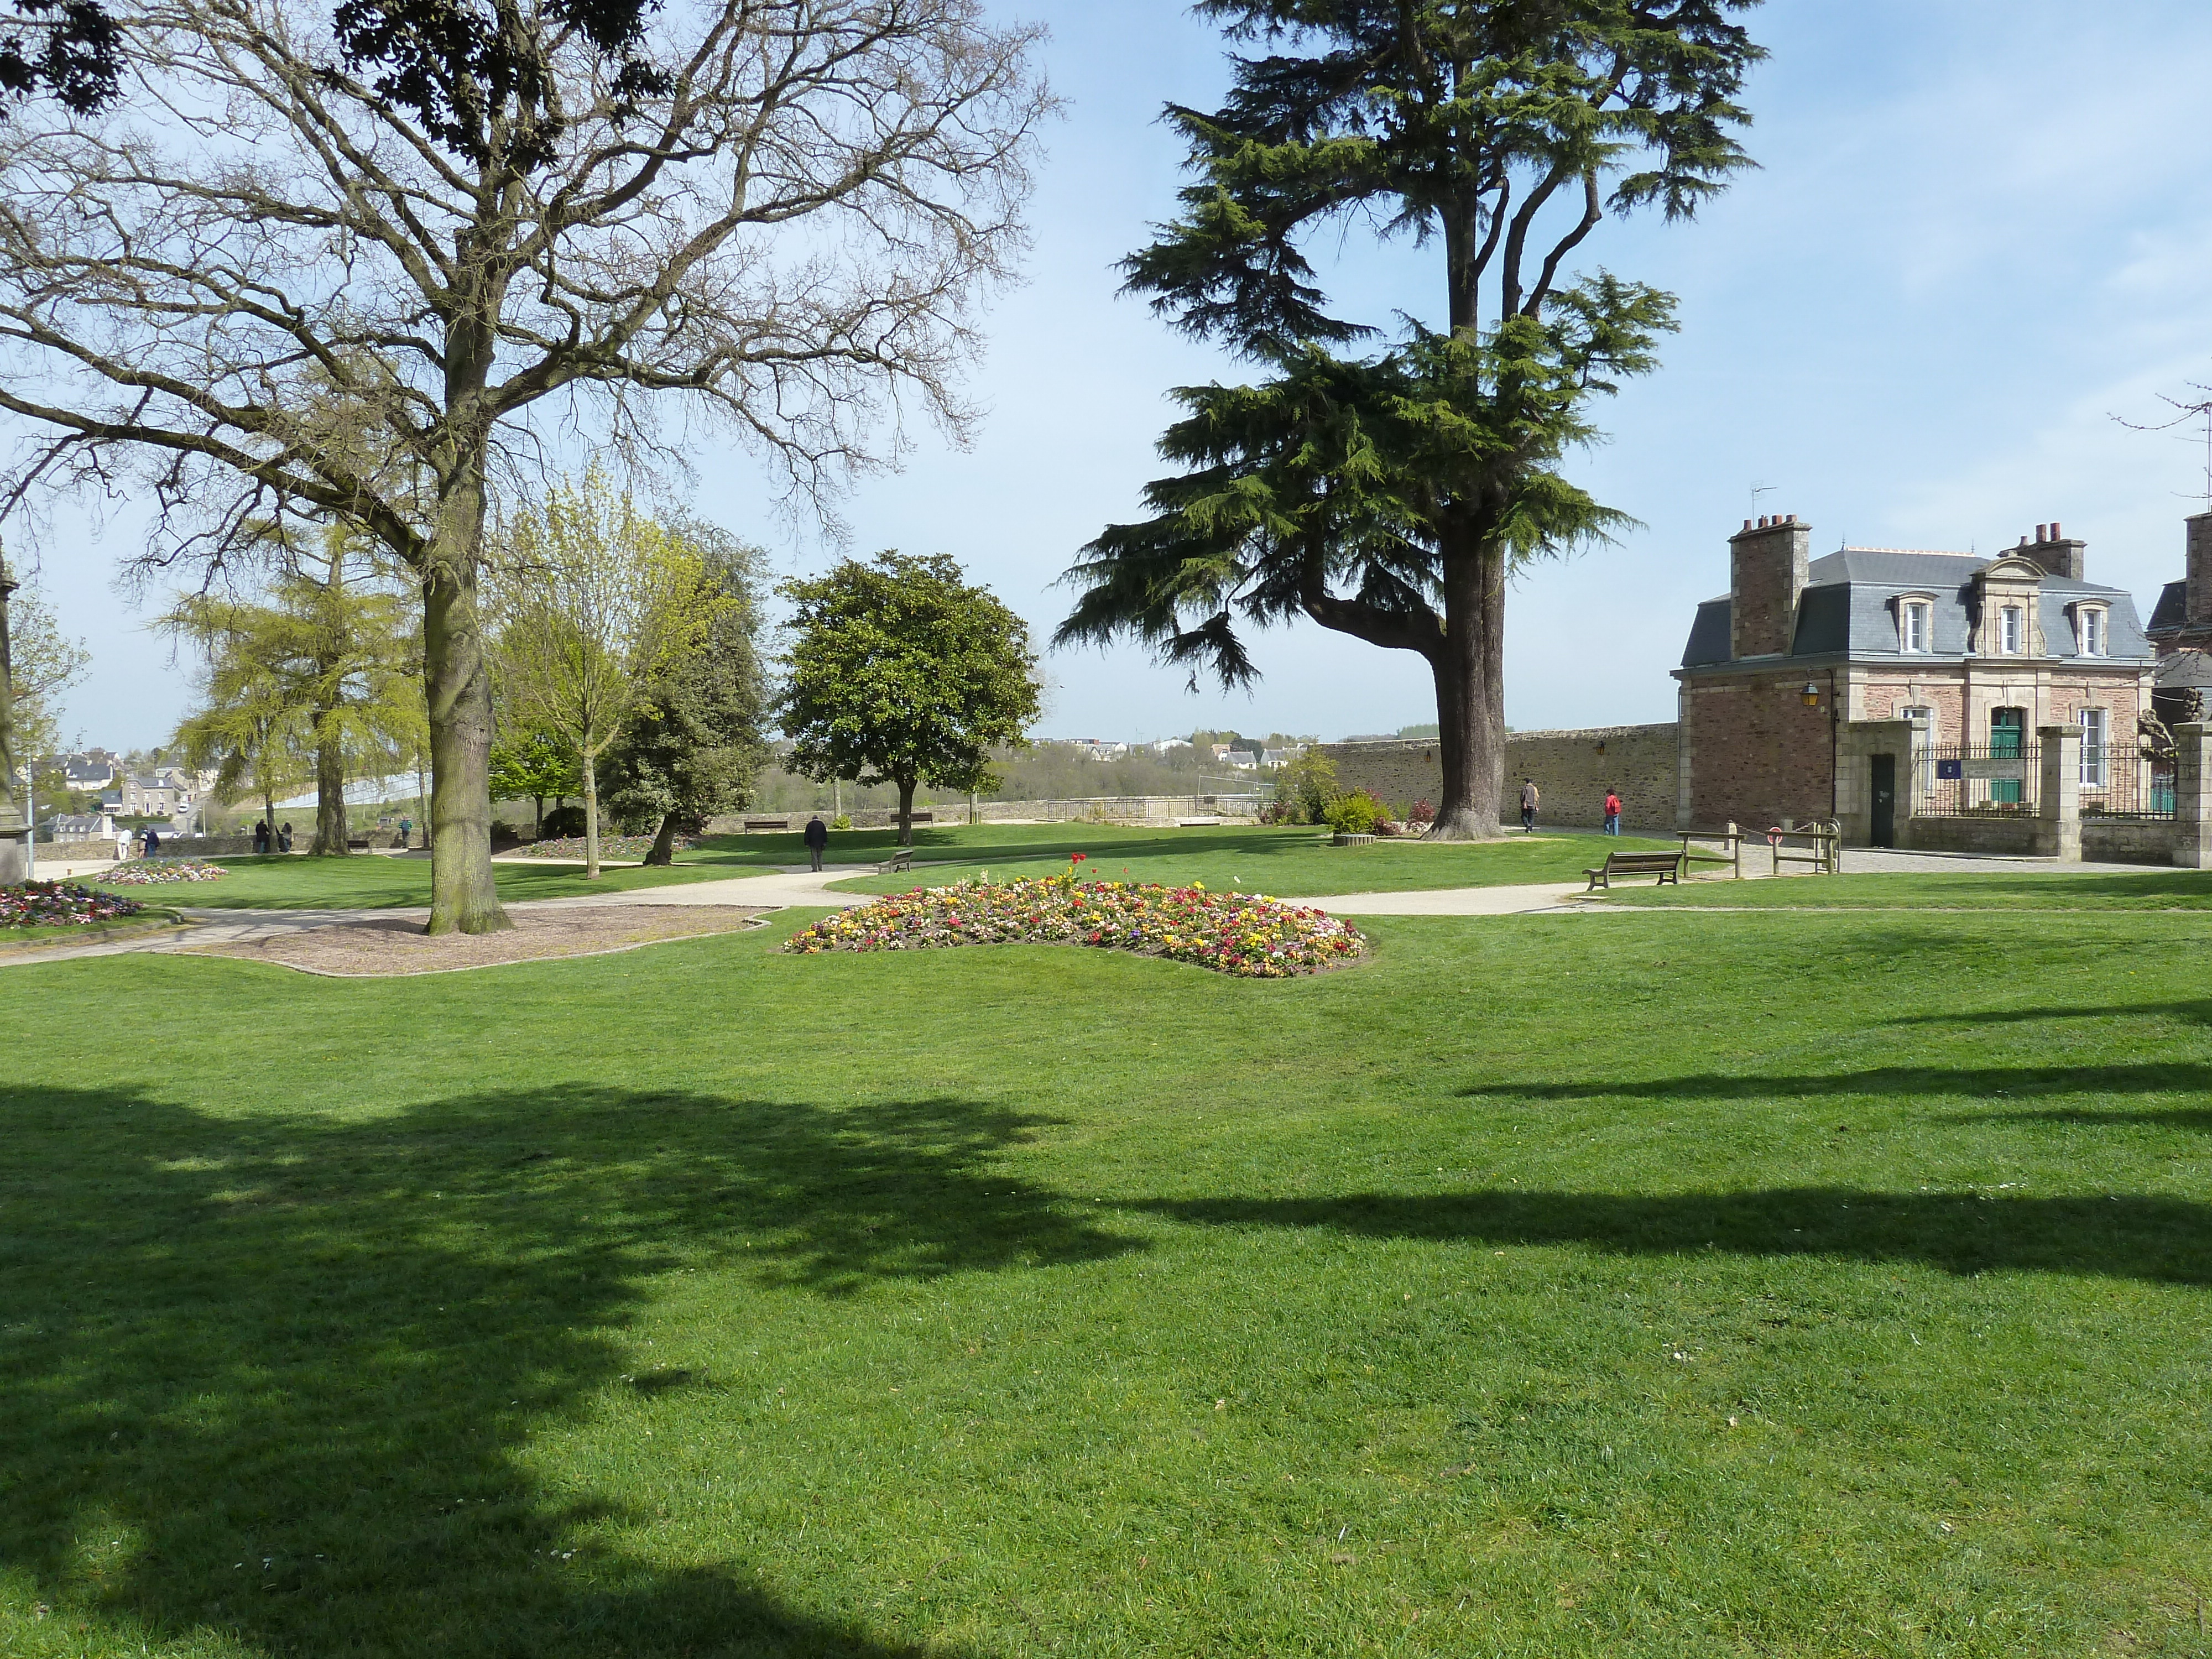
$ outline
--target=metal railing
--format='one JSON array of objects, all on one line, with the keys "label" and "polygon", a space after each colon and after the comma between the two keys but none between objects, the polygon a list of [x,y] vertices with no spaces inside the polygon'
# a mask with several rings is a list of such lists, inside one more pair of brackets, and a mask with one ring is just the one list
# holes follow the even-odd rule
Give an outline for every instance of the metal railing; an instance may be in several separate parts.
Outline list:
[{"label": "metal railing", "polygon": [[2080,813],[2084,820],[2136,819],[2171,820],[2176,817],[2175,772],[2172,764],[2110,749],[2103,755],[2085,755],[2080,794]]},{"label": "metal railing", "polygon": [[1921,751],[1918,761],[1917,816],[1940,817],[2033,817],[2039,812],[2041,770],[2039,746],[2033,742],[2002,742],[1976,744],[1929,744]]}]

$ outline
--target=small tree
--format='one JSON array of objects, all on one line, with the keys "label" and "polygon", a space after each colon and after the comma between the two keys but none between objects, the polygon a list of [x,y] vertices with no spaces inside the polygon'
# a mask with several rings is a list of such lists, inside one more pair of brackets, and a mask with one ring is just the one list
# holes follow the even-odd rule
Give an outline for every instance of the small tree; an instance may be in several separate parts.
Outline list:
[{"label": "small tree", "polygon": [[1040,712],[1036,666],[1025,623],[985,588],[965,584],[960,567],[947,556],[908,557],[891,550],[866,563],[848,559],[819,580],[786,581],[778,591],[793,605],[788,682],[779,708],[782,730],[794,743],[785,768],[822,782],[837,777],[868,785],[890,781],[898,787],[899,844],[911,846],[913,797],[918,783],[968,791],[991,787],[991,750],[1026,747],[1026,728]]},{"label": "small tree", "polygon": [[600,874],[598,761],[634,717],[651,704],[648,689],[671,667],[700,647],[731,601],[717,588],[699,545],[638,511],[629,493],[617,491],[595,467],[579,483],[559,483],[516,526],[494,594],[495,662],[506,702],[530,724],[556,734],[578,759],[586,816],[586,878]]},{"label": "small tree", "polygon": [[202,637],[209,658],[202,686],[202,707],[179,724],[173,740],[189,766],[216,770],[216,798],[225,804],[258,797],[264,804],[264,822],[275,825],[274,798],[313,775],[307,754],[305,712],[294,691],[243,636],[212,632]]},{"label": "small tree", "polygon": [[[26,580],[9,600],[9,666],[15,749],[18,766],[27,766],[35,759],[51,755],[59,746],[60,694],[81,679],[92,660],[83,641],[65,635],[34,581]],[[4,561],[0,561],[0,580],[5,580]]]},{"label": "small tree", "polygon": [[545,801],[550,798],[558,805],[581,791],[581,775],[574,753],[557,735],[541,730],[532,730],[493,743],[489,753],[489,787],[493,800],[532,799],[535,808],[535,836],[543,838]]},{"label": "small tree", "polygon": [[1288,822],[1301,824],[1319,823],[1330,801],[1340,793],[1333,761],[1317,747],[1310,747],[1290,762],[1278,776],[1274,795]]},{"label": "small tree", "polygon": [[760,730],[766,695],[755,636],[759,616],[753,583],[760,554],[711,526],[685,526],[683,532],[702,549],[706,580],[722,599],[698,647],[671,663],[646,691],[646,701],[606,757],[604,770],[608,803],[618,820],[655,826],[655,843],[643,860],[647,865],[670,865],[677,833],[696,833],[718,813],[744,809],[767,753]]},{"label": "small tree", "polygon": [[[348,776],[386,776],[405,765],[428,740],[419,676],[419,635],[414,610],[404,592],[391,585],[373,544],[347,526],[325,524],[304,548],[290,531],[270,526],[263,541],[279,562],[261,605],[204,593],[182,595],[159,624],[198,645],[210,663],[210,705],[198,730],[220,750],[242,755],[278,744],[313,757],[319,805],[312,854],[342,857],[349,853]],[[239,708],[221,713],[224,686],[233,688]]]}]

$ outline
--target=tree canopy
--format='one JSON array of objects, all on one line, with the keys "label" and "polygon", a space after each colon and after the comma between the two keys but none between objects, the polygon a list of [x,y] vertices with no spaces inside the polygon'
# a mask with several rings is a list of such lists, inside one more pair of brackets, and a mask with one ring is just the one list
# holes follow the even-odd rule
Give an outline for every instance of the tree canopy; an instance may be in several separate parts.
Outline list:
[{"label": "tree canopy", "polygon": [[[1109,527],[1068,574],[1079,596],[1056,637],[1064,642],[1139,638],[1169,661],[1237,685],[1254,675],[1239,628],[1303,617],[1428,662],[1437,695],[1444,793],[1432,835],[1457,838],[1495,836],[1504,748],[1502,654],[1505,583],[1521,565],[1601,539],[1628,522],[1562,475],[1564,459],[1596,436],[1589,401],[1654,366],[1656,337],[1674,327],[1671,296],[1601,270],[1577,276],[1566,264],[1608,211],[1687,217],[1748,161],[1734,135],[1749,118],[1734,100],[1759,51],[1733,17],[1754,0],[1202,0],[1233,40],[1272,49],[1236,60],[1231,94],[1219,110],[1168,109],[1190,153],[1181,215],[1123,266],[1128,284],[1178,330],[1230,345],[1265,373],[1255,386],[1185,387],[1160,453],[1183,470],[1146,488],[1147,520]],[[1438,256],[1443,329],[1406,319],[1389,344],[1377,325],[1333,313],[1304,248],[1316,237],[1357,221]]]},{"label": "tree canopy", "polygon": [[1013,270],[1033,129],[1051,102],[1030,65],[1035,30],[993,24],[971,0],[714,0],[676,9],[580,0],[540,6],[345,0],[335,19],[311,0],[112,0],[126,70],[144,89],[78,123],[9,123],[0,155],[0,404],[27,433],[0,501],[35,486],[109,488],[125,470],[141,479],[160,555],[226,556],[258,520],[302,510],[357,523],[410,569],[422,588],[433,785],[432,931],[503,927],[489,859],[490,703],[477,587],[494,497],[518,497],[550,422],[575,422],[620,460],[682,472],[700,431],[720,429],[755,449],[802,502],[884,448],[883,409],[918,407],[958,429],[969,415],[957,391],[979,301]]},{"label": "tree canopy", "polygon": [[897,786],[900,844],[911,845],[914,793],[919,784],[967,790],[988,787],[992,750],[1022,746],[1040,708],[1036,663],[1025,623],[985,588],[967,584],[958,564],[947,556],[909,556],[888,550],[866,562],[846,559],[821,578],[787,580],[778,589],[792,607],[787,683],[777,710],[782,731],[793,744],[785,769],[822,782],[835,778]]}]

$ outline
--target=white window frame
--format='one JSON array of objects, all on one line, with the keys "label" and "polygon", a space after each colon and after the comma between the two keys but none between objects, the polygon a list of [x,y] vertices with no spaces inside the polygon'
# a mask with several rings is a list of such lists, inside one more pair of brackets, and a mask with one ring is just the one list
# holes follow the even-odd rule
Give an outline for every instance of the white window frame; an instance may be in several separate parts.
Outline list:
[{"label": "white window frame", "polygon": [[2010,655],[2023,654],[2025,648],[2027,634],[2025,608],[2008,604],[1999,608],[1998,647],[2000,653]]},{"label": "white window frame", "polygon": [[1933,606],[1931,601],[1917,598],[1907,598],[1900,601],[1899,613],[1899,648],[1901,652],[1912,654],[1925,654],[1932,651]]},{"label": "white window frame", "polygon": [[2076,709],[2076,721],[2082,732],[2079,781],[2083,788],[2104,789],[2108,787],[2110,726],[2109,711],[2102,707],[2082,707]]},{"label": "white window frame", "polygon": [[2110,625],[2108,608],[2100,605],[2085,605],[2076,607],[2075,620],[2079,654],[2093,657],[2106,657],[2110,653]]}]

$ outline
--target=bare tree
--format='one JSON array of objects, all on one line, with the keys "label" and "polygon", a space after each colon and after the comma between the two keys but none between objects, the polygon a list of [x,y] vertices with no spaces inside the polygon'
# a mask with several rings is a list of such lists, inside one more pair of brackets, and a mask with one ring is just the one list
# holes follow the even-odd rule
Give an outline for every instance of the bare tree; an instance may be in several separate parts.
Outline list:
[{"label": "bare tree", "polygon": [[502,466],[520,465],[566,421],[638,464],[678,464],[698,433],[731,434],[773,459],[803,498],[885,454],[878,410],[909,399],[957,432],[967,416],[955,393],[978,298],[1018,253],[1031,134],[1049,101],[1029,64],[1034,32],[987,25],[976,0],[716,0],[660,13],[618,67],[550,5],[503,10],[536,67],[423,120],[348,69],[320,15],[298,0],[173,0],[114,11],[140,90],[106,118],[70,126],[19,120],[0,134],[0,405],[33,423],[0,507],[48,487],[117,488],[122,471],[143,469],[160,512],[159,557],[221,558],[272,514],[305,507],[358,524],[404,561],[423,588],[434,858],[431,932],[504,927],[491,878],[486,764],[491,714],[477,599],[487,511]]}]

